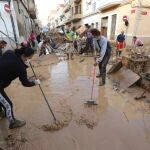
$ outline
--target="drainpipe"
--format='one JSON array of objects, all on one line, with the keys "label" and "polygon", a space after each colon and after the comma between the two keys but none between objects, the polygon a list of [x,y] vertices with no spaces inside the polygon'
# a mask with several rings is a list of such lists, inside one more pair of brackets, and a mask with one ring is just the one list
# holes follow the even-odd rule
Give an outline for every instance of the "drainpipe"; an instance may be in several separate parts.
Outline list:
[{"label": "drainpipe", "polygon": [[137,14],[136,12],[136,16],[134,28],[132,35],[133,36],[131,37],[136,36],[138,29],[139,21],[141,13],[141,10],[142,4],[141,0],[138,0],[138,6],[136,10]]},{"label": "drainpipe", "polygon": [[26,35],[25,34],[26,38],[25,36],[26,40],[28,38],[28,34],[27,29],[25,18],[26,17],[22,9],[20,10],[22,15],[24,24]]},{"label": "drainpipe", "polygon": [[[10,17],[12,25],[14,36],[16,42],[16,46],[18,46],[17,42],[18,44],[18,42],[16,34],[16,31],[14,21],[12,14],[13,13],[10,13]],[[9,7],[11,3],[11,0],[8,1]]]}]

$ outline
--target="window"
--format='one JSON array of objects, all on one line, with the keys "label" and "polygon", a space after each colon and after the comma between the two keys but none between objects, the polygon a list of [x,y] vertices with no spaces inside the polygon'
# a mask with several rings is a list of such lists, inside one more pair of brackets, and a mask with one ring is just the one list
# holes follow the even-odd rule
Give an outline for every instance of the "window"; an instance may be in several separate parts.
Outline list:
[{"label": "window", "polygon": [[86,10],[90,9],[89,8],[89,4],[87,2],[86,4]]},{"label": "window", "polygon": [[92,5],[92,10],[95,11],[96,9],[96,3],[95,1]]},{"label": "window", "polygon": [[79,9],[78,11],[80,15],[82,10],[81,7],[81,5],[79,5],[79,8],[78,6]]},{"label": "window", "polygon": [[96,22],[96,27],[98,30],[98,22]]},{"label": "window", "polygon": [[94,23],[91,23],[91,27],[94,28]]},{"label": "window", "polygon": [[72,16],[74,13],[73,7],[72,6]]},{"label": "window", "polygon": [[78,6],[75,6],[75,14],[78,14]]}]

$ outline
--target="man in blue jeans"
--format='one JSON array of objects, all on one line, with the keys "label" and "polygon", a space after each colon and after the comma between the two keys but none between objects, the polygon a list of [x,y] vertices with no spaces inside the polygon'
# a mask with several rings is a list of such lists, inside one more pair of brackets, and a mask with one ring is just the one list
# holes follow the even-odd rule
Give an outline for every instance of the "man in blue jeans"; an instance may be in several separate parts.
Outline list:
[{"label": "man in blue jeans", "polygon": [[94,37],[97,41],[97,43],[99,47],[100,53],[100,57],[98,58],[94,58],[94,66],[97,66],[98,64],[99,68],[100,74],[102,78],[102,80],[99,84],[99,86],[101,86],[105,85],[106,79],[106,68],[109,60],[111,56],[111,52],[112,50],[110,45],[107,39],[103,36],[102,37],[100,31],[94,28],[95,29],[91,29],[90,32],[92,33],[93,39]]},{"label": "man in blue jeans", "polygon": [[92,35],[90,31],[90,27],[88,24],[87,29],[85,32],[85,36],[87,37],[86,41],[86,45],[85,52],[86,50],[86,55],[88,55],[89,48],[91,48],[92,54],[93,56],[93,39]]}]

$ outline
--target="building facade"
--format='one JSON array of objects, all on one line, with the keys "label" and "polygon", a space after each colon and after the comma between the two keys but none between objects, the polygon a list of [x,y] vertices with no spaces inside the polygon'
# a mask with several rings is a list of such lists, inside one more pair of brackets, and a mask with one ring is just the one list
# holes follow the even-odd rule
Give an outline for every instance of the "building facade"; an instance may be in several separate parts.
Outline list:
[{"label": "building facade", "polygon": [[[0,20],[0,27],[1,25],[0,32],[0,39],[3,39],[7,41],[8,43],[8,48],[11,48],[16,46],[16,44],[28,39],[31,31],[34,29],[36,29],[36,9],[34,0],[12,0],[8,1],[2,0],[0,2],[0,15],[1,13]],[[4,7],[9,4],[11,12],[10,13],[6,12],[6,8]],[[8,38],[9,36],[10,38]],[[11,40],[9,39],[11,38]]]},{"label": "building facade", "polygon": [[[126,41],[127,45],[131,45],[132,43],[132,38],[133,36],[137,36],[138,37],[144,41],[144,44],[149,44],[150,34],[149,28],[150,24],[150,1],[148,0],[110,0],[104,1],[106,0],[101,0],[98,8],[100,15],[100,29],[103,35],[104,35],[110,40],[115,40],[117,35],[123,30],[125,31],[126,37]],[[125,24],[124,18],[127,19],[128,24]]]},{"label": "building facade", "polygon": [[56,28],[58,24],[58,20],[57,15],[58,15],[57,10],[51,10],[49,15],[48,18],[48,24],[50,25],[48,25],[50,29],[52,29]]},{"label": "building facade", "polygon": [[99,1],[97,0],[83,0],[82,5],[83,5],[82,10],[83,8],[83,12],[82,25],[86,25],[87,24],[94,28],[98,28],[99,30],[100,18],[100,17],[98,9],[97,9]]},{"label": "building facade", "polygon": [[[87,24],[91,26],[92,27],[99,29],[101,31],[102,35],[106,36],[109,40],[116,40],[116,36],[123,30],[125,31],[127,45],[131,45],[133,36],[137,36],[138,37],[144,41],[144,44],[149,44],[150,33],[149,29],[150,21],[150,0],[65,0],[65,5],[63,13],[65,22],[64,24],[67,25],[75,26],[77,27],[81,25],[83,26]],[[122,21],[125,19],[126,17],[126,21]],[[78,15],[76,14],[79,13]]]},{"label": "building facade", "polygon": [[82,6],[82,0],[65,0],[63,12],[63,19],[64,25],[68,25],[76,27],[78,27],[82,25],[82,9],[83,11]]},{"label": "building facade", "polygon": [[65,4],[58,4],[57,7],[57,19],[58,25],[57,23],[57,28],[63,26],[64,24],[64,17],[65,17],[63,13],[64,5]]}]

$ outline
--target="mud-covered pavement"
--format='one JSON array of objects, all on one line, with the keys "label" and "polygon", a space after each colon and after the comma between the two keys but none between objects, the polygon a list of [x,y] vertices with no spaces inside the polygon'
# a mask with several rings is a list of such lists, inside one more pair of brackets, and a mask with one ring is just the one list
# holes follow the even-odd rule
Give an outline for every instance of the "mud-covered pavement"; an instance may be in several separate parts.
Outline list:
[{"label": "mud-covered pavement", "polygon": [[[125,91],[121,90],[118,92],[114,90],[112,81],[107,78],[107,84],[103,87],[98,87],[98,83],[99,79],[95,79],[93,99],[99,102],[99,106],[90,106],[84,105],[85,101],[90,100],[91,88],[91,82],[93,70],[92,57],[86,57],[84,61],[80,63],[81,57],[75,57],[75,59],[71,61],[60,61],[55,57],[47,55],[39,65],[35,60],[33,62],[35,71],[37,72],[41,81],[41,85],[58,121],[63,121],[67,124],[60,131],[44,131],[42,127],[45,125],[52,124],[54,120],[50,112],[38,87],[24,88],[18,80],[14,81],[6,91],[10,97],[14,104],[14,111],[16,118],[25,119],[27,122],[26,126],[19,129],[9,130],[8,127],[8,122],[6,119],[0,120],[0,149],[23,150],[97,150],[150,150],[150,104],[142,101],[135,101],[133,96],[136,96],[142,92],[142,90],[138,88],[131,88]],[[32,76],[31,70],[29,70],[29,75]],[[150,99],[149,94],[146,99]]]}]

